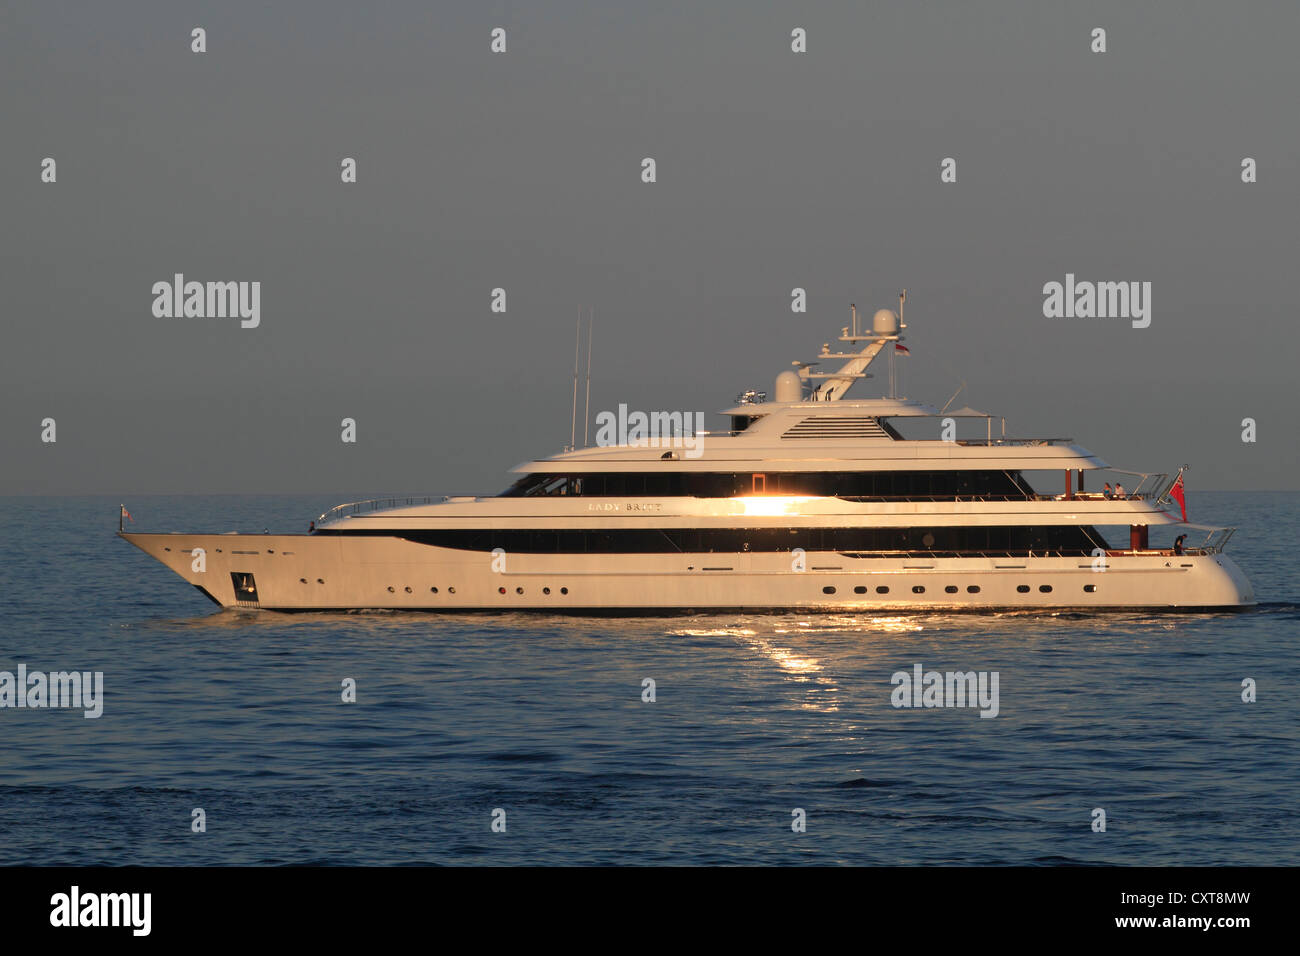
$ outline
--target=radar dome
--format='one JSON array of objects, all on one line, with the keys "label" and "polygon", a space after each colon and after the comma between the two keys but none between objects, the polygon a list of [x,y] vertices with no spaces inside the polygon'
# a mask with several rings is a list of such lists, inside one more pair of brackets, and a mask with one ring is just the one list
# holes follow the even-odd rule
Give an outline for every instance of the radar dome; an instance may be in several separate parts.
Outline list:
[{"label": "radar dome", "polygon": [[899,319],[894,311],[887,309],[882,309],[875,312],[872,322],[874,335],[897,335],[899,330]]},{"label": "radar dome", "polygon": [[774,401],[779,403],[784,402],[798,402],[802,400],[802,383],[798,374],[790,369],[779,373],[775,381],[774,388]]}]

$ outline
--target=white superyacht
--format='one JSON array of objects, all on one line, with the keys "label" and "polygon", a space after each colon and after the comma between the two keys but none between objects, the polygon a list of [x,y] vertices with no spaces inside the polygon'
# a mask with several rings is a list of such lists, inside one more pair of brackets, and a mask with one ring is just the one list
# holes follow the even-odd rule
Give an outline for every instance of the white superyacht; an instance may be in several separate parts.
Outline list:
[{"label": "white superyacht", "polygon": [[[1190,525],[1168,508],[1183,486],[1165,474],[1121,472],[1069,439],[1005,438],[1005,421],[965,407],[955,412],[895,397],[852,401],[845,394],[883,354],[888,359],[892,396],[894,361],[905,327],[893,310],[881,309],[860,332],[856,313],[839,337],[841,353],[824,344],[819,359],[845,360],[837,372],[816,372],[817,363],[799,363],[776,378],[773,399],[748,391],[728,410],[730,430],[655,437],[567,450],[514,468],[519,478],[501,494],[484,497],[387,498],[341,505],[319,517],[306,534],[118,533],[221,605],[287,611],[373,609],[635,613],[780,610],[881,611],[1031,609],[1226,609],[1254,605],[1252,585],[1223,549],[1233,529]],[[984,438],[954,438],[957,421],[983,423]],[[1096,488],[1098,471],[1128,479],[1130,490]],[[1150,546],[1152,528],[1185,535],[1167,547]],[[1030,474],[1054,476],[1052,492],[1031,487]],[[1184,547],[1188,532],[1203,540]]]}]

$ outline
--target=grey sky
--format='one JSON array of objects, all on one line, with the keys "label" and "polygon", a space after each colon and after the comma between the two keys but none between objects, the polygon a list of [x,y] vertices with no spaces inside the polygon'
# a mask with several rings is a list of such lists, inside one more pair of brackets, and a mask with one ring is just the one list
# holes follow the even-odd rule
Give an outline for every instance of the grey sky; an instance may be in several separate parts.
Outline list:
[{"label": "grey sky", "polygon": [[[904,394],[942,404],[964,377],[964,402],[1008,417],[1011,434],[1072,436],[1118,467],[1165,471],[1190,462],[1189,488],[1296,488],[1297,199],[1300,6],[1292,3],[985,3],[62,4],[14,0],[0,9],[0,191],[4,337],[0,357],[0,492],[496,492],[514,463],[559,450],[568,437],[574,319],[579,303],[597,308],[593,407],[716,411],[834,337],[854,301],[868,315],[907,287],[910,358],[900,361]],[[1151,281],[1154,321],[1142,331],[1119,319],[1044,319],[1042,285],[1070,272],[1082,279]],[[193,280],[261,280],[262,326],[244,331],[234,319],[155,319],[150,287],[180,271]],[[359,183],[339,182],[342,157],[357,157]],[[809,314],[790,313],[790,290],[808,289]],[[339,442],[341,418],[358,420],[358,444]],[[489,53],[489,31],[507,29],[508,53]],[[190,53],[192,27],[207,28],[208,53]],[[495,286],[508,290],[507,315],[488,311]],[[58,183],[39,182],[43,157],[58,160]],[[1090,53],[1090,30],[1107,29],[1108,53]],[[939,183],[939,162],[957,159],[957,183]],[[794,26],[808,30],[808,53],[789,51]],[[657,159],[658,183],[639,181],[644,156]],[[1257,159],[1259,182],[1241,183],[1240,161]],[[57,444],[40,442],[42,418],[57,419]],[[1242,418],[1258,420],[1258,443],[1240,441]],[[854,388],[858,398],[881,393],[883,377]]]}]

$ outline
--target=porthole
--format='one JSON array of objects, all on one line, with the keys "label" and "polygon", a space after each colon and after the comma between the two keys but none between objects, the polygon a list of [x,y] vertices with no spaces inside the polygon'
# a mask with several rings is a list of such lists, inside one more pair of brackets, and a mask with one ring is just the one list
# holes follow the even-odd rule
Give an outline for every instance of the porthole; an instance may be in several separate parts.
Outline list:
[{"label": "porthole", "polygon": [[853,589],[856,594],[864,594],[868,592],[868,588],[865,586],[857,586]]},{"label": "porthole", "polygon": [[409,593],[413,593],[411,587],[407,585],[404,589],[406,593],[411,594]]},{"label": "porthole", "polygon": [[881,594],[888,594],[890,590],[888,586],[878,586],[876,589],[876,593]]},{"label": "porthole", "polygon": [[822,589],[824,594],[831,595],[836,594],[836,588],[832,586],[826,586]]},{"label": "porthole", "polygon": [[972,594],[979,593],[981,589],[978,585],[969,585],[967,588],[967,592]]},{"label": "porthole", "polygon": [[431,593],[436,594],[438,593],[438,587],[434,586],[430,588]]},{"label": "porthole", "polygon": [[542,592],[546,595],[549,595],[551,593],[551,589],[548,587],[544,587]]},{"label": "porthole", "polygon": [[323,579],[319,578],[318,577],[317,582],[317,583],[322,585],[325,583]]},{"label": "porthole", "polygon": [[304,584],[308,583],[306,578],[300,578],[300,583]]},{"label": "porthole", "polygon": [[506,591],[506,587],[499,587],[498,590],[499,594],[505,595]]},{"label": "porthole", "polygon": [[1039,585],[1039,591],[1042,593],[1048,593],[1052,592],[1053,588],[1051,585],[1045,585]]},{"label": "porthole", "polygon": [[1089,585],[1084,585],[1083,590],[1088,593],[1093,593],[1097,591],[1098,587],[1094,584],[1087,584]]},{"label": "porthole", "polygon": [[521,586],[516,588],[516,593],[520,595],[524,594],[524,590]]},{"label": "porthole", "polygon": [[957,586],[950,585],[945,587],[945,592],[951,594],[958,593],[959,589]]},{"label": "porthole", "polygon": [[925,593],[925,586],[917,585],[912,587],[912,592],[916,594],[921,594]]},{"label": "porthole", "polygon": [[395,588],[392,586],[388,586],[386,590],[390,593],[395,593]]},{"label": "porthole", "polygon": [[562,595],[567,595],[568,591],[567,587],[562,587],[560,590]]},{"label": "porthole", "polygon": [[1031,590],[1029,585],[1022,585],[1017,586],[1017,591],[1020,593],[1027,593]]},{"label": "porthole", "polygon": [[449,587],[448,590],[450,594],[455,594],[456,590],[454,586],[453,587]]}]

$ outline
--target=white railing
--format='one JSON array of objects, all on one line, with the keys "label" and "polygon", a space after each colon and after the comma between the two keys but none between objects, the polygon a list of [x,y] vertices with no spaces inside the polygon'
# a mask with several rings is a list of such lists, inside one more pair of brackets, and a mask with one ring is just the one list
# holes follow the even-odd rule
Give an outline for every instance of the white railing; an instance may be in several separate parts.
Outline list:
[{"label": "white railing", "polygon": [[316,520],[316,527],[348,517],[376,511],[406,507],[444,503],[457,496],[437,495],[439,496],[391,496],[375,498],[341,504],[320,515]]},{"label": "white railing", "polygon": [[953,443],[965,446],[1034,446],[1057,445],[1069,445],[1074,442],[1074,438],[1014,438],[1002,437],[1000,438],[972,439],[958,439]]}]

